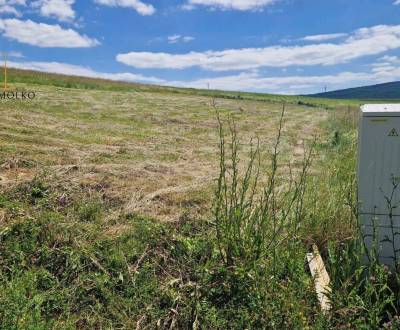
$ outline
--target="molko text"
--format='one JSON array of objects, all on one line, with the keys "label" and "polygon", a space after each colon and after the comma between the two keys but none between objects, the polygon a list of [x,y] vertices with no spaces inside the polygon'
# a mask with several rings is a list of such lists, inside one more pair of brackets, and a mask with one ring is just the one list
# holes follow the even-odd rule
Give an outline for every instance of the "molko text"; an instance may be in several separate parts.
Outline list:
[{"label": "molko text", "polygon": [[27,91],[11,90],[7,87],[9,87],[7,83],[8,72],[7,63],[7,53],[5,53],[4,58],[4,85],[3,90],[0,94],[0,100],[31,100],[35,98],[36,96],[35,92],[31,91]]},{"label": "molko text", "polygon": [[35,92],[31,91],[4,91],[1,93],[0,91],[0,100],[31,100],[35,98]]}]

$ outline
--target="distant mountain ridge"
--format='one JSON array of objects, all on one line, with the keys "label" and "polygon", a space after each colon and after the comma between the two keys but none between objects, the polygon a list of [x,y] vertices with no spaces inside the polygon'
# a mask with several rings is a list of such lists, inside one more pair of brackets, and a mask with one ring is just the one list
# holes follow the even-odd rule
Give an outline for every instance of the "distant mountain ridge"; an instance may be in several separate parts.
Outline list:
[{"label": "distant mountain ridge", "polygon": [[336,99],[400,99],[400,81],[395,81],[397,82],[392,82],[373,85],[353,88],[346,89],[328,92],[309,95],[306,96]]}]

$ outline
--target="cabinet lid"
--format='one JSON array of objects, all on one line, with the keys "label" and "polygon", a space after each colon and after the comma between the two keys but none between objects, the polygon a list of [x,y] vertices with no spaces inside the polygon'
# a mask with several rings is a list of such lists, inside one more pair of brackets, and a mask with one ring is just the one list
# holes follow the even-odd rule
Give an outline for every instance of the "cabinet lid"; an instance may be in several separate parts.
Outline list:
[{"label": "cabinet lid", "polygon": [[383,117],[381,116],[389,117],[393,116],[394,117],[400,117],[400,103],[396,104],[368,104],[361,106],[361,111],[363,116],[366,117]]}]

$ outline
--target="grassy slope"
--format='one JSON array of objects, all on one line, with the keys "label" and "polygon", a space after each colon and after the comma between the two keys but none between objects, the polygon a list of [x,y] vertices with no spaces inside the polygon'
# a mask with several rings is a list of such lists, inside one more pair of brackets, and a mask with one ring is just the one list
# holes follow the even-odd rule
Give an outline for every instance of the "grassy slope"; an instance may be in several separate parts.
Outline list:
[{"label": "grassy slope", "polygon": [[[297,96],[291,96],[270,94],[239,92],[232,92],[212,90],[168,87],[133,83],[119,82],[107,80],[72,76],[68,76],[15,69],[9,69],[9,81],[12,83],[24,83],[32,85],[48,85],[60,87],[83,89],[92,89],[108,91],[133,92],[153,92],[170,94],[183,94],[222,98],[254,100],[260,101],[281,103],[283,102],[303,105],[307,105],[313,107],[330,107],[354,105],[361,103],[356,101],[343,100],[317,99],[309,97]],[[0,82],[3,78],[1,72],[0,74]]]},{"label": "grassy slope", "polygon": [[[313,136],[318,133],[315,155],[304,201],[306,211],[300,213],[301,226],[296,236],[285,238],[285,231],[279,234],[279,245],[254,264],[239,256],[228,268],[222,260],[210,210],[214,180],[218,174],[218,134],[214,111],[206,94],[215,92],[171,89],[21,72],[13,72],[17,87],[37,90],[37,100],[27,103],[9,101],[0,103],[0,236],[0,323],[2,328],[81,328],[195,329],[260,328],[319,328],[373,326],[387,321],[386,310],[392,296],[383,289],[378,292],[384,297],[376,302],[375,286],[364,285],[364,292],[354,289],[354,268],[345,269],[347,262],[328,262],[335,288],[334,308],[329,318],[319,312],[312,282],[304,267],[304,256],[309,242],[317,242],[326,255],[354,235],[353,218],[349,202],[354,196],[354,161],[356,112],[351,111],[358,102],[319,101],[304,105],[304,98],[246,94],[239,100],[225,99],[235,94],[218,92],[217,106],[225,123],[229,116],[234,116],[241,141],[241,159],[245,160],[250,138],[259,135],[264,152],[271,149],[277,129],[282,99],[288,104],[279,160],[279,181],[284,188],[290,164],[293,173],[297,173],[304,153],[303,138],[308,147]],[[262,156],[262,173],[270,172],[268,157]],[[158,219],[175,220],[166,223]],[[383,284],[381,275],[376,281]],[[268,182],[263,174],[262,183]]]}]

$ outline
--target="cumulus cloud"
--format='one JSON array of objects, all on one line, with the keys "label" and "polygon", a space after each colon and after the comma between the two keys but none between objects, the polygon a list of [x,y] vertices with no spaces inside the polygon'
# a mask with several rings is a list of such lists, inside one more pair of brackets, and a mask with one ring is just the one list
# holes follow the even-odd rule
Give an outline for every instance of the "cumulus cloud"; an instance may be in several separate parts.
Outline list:
[{"label": "cumulus cloud", "polygon": [[156,11],[154,7],[150,4],[147,4],[139,0],[94,0],[95,3],[114,7],[120,7],[131,8],[138,12],[141,15],[153,15]]},{"label": "cumulus cloud", "polygon": [[0,6],[0,14],[11,14],[17,16],[21,16],[21,13],[14,7],[7,5],[3,5],[5,6]]},{"label": "cumulus cloud", "polygon": [[0,19],[0,33],[6,37],[18,41],[18,42],[40,47],[80,48],[84,48],[97,46],[99,43],[96,39],[92,39],[84,35],[82,35],[71,29],[64,29],[58,25],[52,25],[41,23],[37,23],[30,20],[21,20],[13,18],[15,19]]},{"label": "cumulus cloud", "polygon": [[0,0],[0,5],[26,5],[26,0]]},{"label": "cumulus cloud", "polygon": [[202,6],[220,9],[225,10],[238,10],[243,11],[254,10],[258,10],[263,8],[276,2],[278,0],[188,0],[188,2],[184,5],[184,9],[188,9],[189,10],[193,9],[197,6]]},{"label": "cumulus cloud", "polygon": [[47,17],[52,17],[57,19],[61,21],[72,21],[75,17],[75,12],[72,7],[76,0],[39,0],[32,2],[32,6],[39,9],[41,15]]},{"label": "cumulus cloud", "polygon": [[17,9],[19,5],[20,6],[26,6],[26,0],[0,0],[0,16],[3,15],[10,15],[21,16],[21,12]]},{"label": "cumulus cloud", "polygon": [[98,72],[88,67],[56,62],[10,62],[10,67],[63,74],[132,82],[138,82],[169,86],[197,88],[205,89],[209,86],[214,89],[237,91],[249,91],[294,94],[301,94],[321,91],[323,86],[328,85],[332,89],[337,89],[369,84],[386,82],[400,79],[400,67],[395,65],[387,66],[380,66],[374,63],[371,70],[366,72],[340,72],[336,74],[322,75],[310,75],[267,76],[257,72],[243,72],[236,74],[192,80],[166,80],[155,77],[125,72],[121,73],[108,73]]},{"label": "cumulus cloud", "polygon": [[183,42],[189,42],[195,40],[195,38],[190,36],[185,36],[183,37],[182,38]]},{"label": "cumulus cloud", "polygon": [[177,43],[181,37],[180,35],[171,35],[173,36],[168,36],[168,43]]},{"label": "cumulus cloud", "polygon": [[186,43],[194,40],[195,38],[190,36],[172,35],[170,36],[168,36],[167,41],[168,39],[168,43],[172,44],[182,42]]},{"label": "cumulus cloud", "polygon": [[370,72],[340,72],[336,74],[326,75],[318,75],[308,76],[304,75],[277,77],[269,76],[264,76],[258,73],[251,73],[245,72],[233,75],[205,78],[189,81],[171,81],[167,83],[170,85],[181,87],[200,88],[204,89],[209,86],[213,89],[239,91],[248,91],[265,92],[293,94],[295,90],[297,94],[317,92],[321,91],[323,86],[329,85],[331,89],[338,89],[362,85],[389,82],[400,79],[400,66],[392,66],[374,67]]},{"label": "cumulus cloud", "polygon": [[301,38],[300,40],[309,41],[321,41],[332,40],[344,37],[348,36],[347,35],[346,33],[336,33],[332,34],[326,34],[312,35]]},{"label": "cumulus cloud", "polygon": [[251,73],[246,72],[237,74],[225,76],[209,78],[210,79],[204,78],[191,81],[175,81],[171,82],[172,85],[181,87],[204,88],[209,84],[212,89],[240,91],[246,90],[259,91],[269,91],[274,92],[277,90],[302,89],[314,86],[321,86],[328,83],[331,85],[347,84],[346,83],[365,80],[367,75],[363,73],[343,72],[336,75],[306,76],[302,76],[266,77],[257,73]]},{"label": "cumulus cloud", "polygon": [[377,62],[376,62],[371,65],[372,69],[372,72],[378,75],[383,76],[390,76],[394,73],[398,72],[400,63],[400,57],[394,56],[387,56],[389,55],[381,57]]},{"label": "cumulus cloud", "polygon": [[69,75],[77,76],[81,76],[95,78],[99,78],[119,81],[138,82],[160,84],[165,82],[164,80],[154,77],[142,76],[144,75],[129,73],[106,73],[98,72],[88,67],[86,67],[57,62],[9,62],[9,66],[15,68],[29,70]]},{"label": "cumulus cloud", "polygon": [[386,55],[379,59],[382,61],[386,61],[387,62],[400,64],[400,57],[396,56],[390,56]]},{"label": "cumulus cloud", "polygon": [[387,55],[378,59],[377,62],[373,63],[371,66],[374,68],[378,67],[391,66],[400,64],[400,57],[396,56],[391,56]]},{"label": "cumulus cloud", "polygon": [[199,67],[206,70],[217,71],[242,70],[256,69],[263,67],[278,67],[324,65],[333,65],[347,62],[364,56],[380,54],[392,49],[400,49],[400,25],[389,26],[385,24],[373,27],[360,29],[353,32],[343,41],[339,43],[322,43],[298,46],[284,46],[280,45],[262,48],[231,49],[220,51],[192,52],[184,54],[157,53],[151,52],[133,52],[116,55],[117,61],[133,67],[147,69],[153,68],[164,69],[184,69],[192,67]]}]

